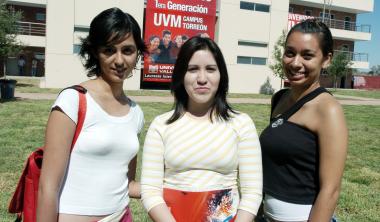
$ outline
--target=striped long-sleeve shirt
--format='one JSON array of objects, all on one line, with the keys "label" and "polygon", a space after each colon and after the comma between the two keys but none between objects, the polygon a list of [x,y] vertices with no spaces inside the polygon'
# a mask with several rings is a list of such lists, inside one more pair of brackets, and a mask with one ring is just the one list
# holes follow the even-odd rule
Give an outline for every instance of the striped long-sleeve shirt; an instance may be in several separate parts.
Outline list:
[{"label": "striped long-sleeve shirt", "polygon": [[146,136],[143,153],[142,174],[141,178],[142,200],[145,208],[149,211],[154,207],[165,202],[163,198],[163,188],[169,188],[179,190],[196,192],[226,189],[238,189],[238,181],[240,186],[241,196],[238,208],[256,215],[262,198],[262,173],[261,150],[255,126],[250,117],[245,113],[234,114],[229,121],[219,121],[215,120],[212,122],[208,119],[197,119],[187,113],[172,124],[166,124],[167,119],[172,115],[172,111],[155,118],[150,127]]}]

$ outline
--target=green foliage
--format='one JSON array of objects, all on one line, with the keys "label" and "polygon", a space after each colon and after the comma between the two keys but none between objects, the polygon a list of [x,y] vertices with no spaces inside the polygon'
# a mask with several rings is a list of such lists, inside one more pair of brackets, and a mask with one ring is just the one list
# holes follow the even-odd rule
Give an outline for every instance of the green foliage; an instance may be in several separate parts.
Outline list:
[{"label": "green foliage", "polygon": [[287,31],[283,30],[281,35],[276,42],[276,43],[274,46],[274,48],[272,56],[273,61],[269,66],[269,68],[273,71],[274,75],[282,79],[282,80],[285,79],[285,75],[283,71],[282,61],[283,51],[285,46],[286,36],[286,32]]},{"label": "green foliage", "polygon": [[380,65],[376,65],[371,67],[371,71],[368,72],[368,74],[375,75],[380,75]]},{"label": "green foliage", "polygon": [[334,87],[336,88],[336,79],[346,75],[350,69],[351,68],[349,68],[352,64],[351,60],[349,56],[350,55],[345,52],[341,51],[342,52],[339,52],[335,55],[333,57],[330,65],[327,69],[328,75],[332,76],[334,80]]},{"label": "green foliage", "polygon": [[269,77],[267,77],[266,81],[260,88],[260,94],[271,95],[274,93],[274,90],[270,83]]},{"label": "green foliage", "polygon": [[21,12],[16,12],[12,10],[8,10],[6,5],[6,1],[4,0],[0,0],[0,57],[5,57],[5,56],[17,54],[21,49],[21,43],[16,40],[17,32],[17,21],[20,20],[21,16]]}]

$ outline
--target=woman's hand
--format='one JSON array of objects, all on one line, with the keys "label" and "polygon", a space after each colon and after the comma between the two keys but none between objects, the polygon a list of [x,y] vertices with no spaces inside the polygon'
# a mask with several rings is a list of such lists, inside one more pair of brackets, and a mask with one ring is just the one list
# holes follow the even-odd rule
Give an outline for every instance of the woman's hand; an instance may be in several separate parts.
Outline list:
[{"label": "woman's hand", "polygon": [[176,221],[170,211],[166,204],[160,204],[154,207],[148,212],[150,216],[154,222],[174,222]]}]

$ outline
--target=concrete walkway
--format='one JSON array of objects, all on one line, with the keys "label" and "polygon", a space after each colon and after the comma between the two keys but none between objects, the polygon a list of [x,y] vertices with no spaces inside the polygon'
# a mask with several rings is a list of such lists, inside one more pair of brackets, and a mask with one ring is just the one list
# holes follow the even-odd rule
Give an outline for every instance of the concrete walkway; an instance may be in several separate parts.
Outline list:
[{"label": "concrete walkway", "polygon": [[[359,97],[349,96],[337,95],[339,96],[335,96],[342,105],[367,105],[380,106],[380,99],[375,99]],[[15,92],[15,97],[20,99],[43,100],[52,100],[56,99],[57,95],[56,94],[42,93],[25,93]],[[154,102],[171,103],[175,100],[170,96],[130,96],[131,99],[137,102]],[[230,98],[227,100],[231,103],[252,104],[270,104],[270,99],[266,99],[244,98]]]}]

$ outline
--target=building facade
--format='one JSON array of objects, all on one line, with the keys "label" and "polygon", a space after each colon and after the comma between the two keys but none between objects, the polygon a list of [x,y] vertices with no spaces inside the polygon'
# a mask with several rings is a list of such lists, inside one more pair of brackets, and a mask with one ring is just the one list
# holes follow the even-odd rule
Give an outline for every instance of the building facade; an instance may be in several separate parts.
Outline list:
[{"label": "building facade", "polygon": [[[283,30],[287,30],[296,21],[309,16],[322,19],[331,29],[334,39],[335,50],[345,52],[352,62],[352,68],[369,68],[368,53],[355,51],[355,41],[371,41],[371,27],[366,24],[357,24],[357,14],[373,12],[374,0],[352,1],[346,0],[216,0],[217,4],[215,36],[215,40],[222,50],[226,60],[230,77],[230,92],[237,93],[257,93],[268,77],[273,87],[278,90],[281,84],[280,79],[275,77],[269,67],[272,62],[272,51]],[[141,26],[144,27],[144,20],[146,1],[142,0],[67,0],[63,1],[47,0],[9,0],[7,5],[24,12],[24,20],[19,22],[20,30],[19,38],[28,46],[22,53],[26,56],[26,75],[30,74],[32,58],[38,58],[38,71],[37,76],[41,76],[40,87],[61,88],[86,80],[85,71],[78,56],[80,45],[80,37],[86,36],[92,18],[102,10],[112,7],[118,7],[134,16]],[[137,71],[132,77],[125,82],[125,89],[132,90],[142,89],[141,74]],[[15,66],[17,57],[6,59],[8,75],[17,75]],[[350,86],[350,78],[343,78],[341,86]],[[327,86],[331,85],[329,78],[322,76],[322,82]],[[137,67],[142,68],[141,62]]]}]

